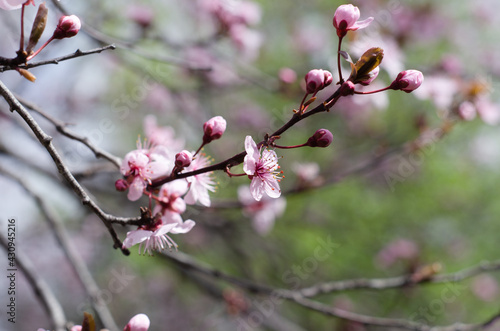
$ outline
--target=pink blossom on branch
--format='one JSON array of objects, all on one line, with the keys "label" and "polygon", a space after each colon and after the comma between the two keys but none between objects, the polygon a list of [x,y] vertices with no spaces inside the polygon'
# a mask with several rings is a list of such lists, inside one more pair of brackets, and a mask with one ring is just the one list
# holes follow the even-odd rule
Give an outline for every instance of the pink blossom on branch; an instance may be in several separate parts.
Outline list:
[{"label": "pink blossom on branch", "polygon": [[28,0],[30,1],[24,0],[0,0],[0,9],[9,10],[13,10],[21,8],[22,4],[27,2],[27,5],[31,4],[30,3],[34,5],[34,4],[33,0]]},{"label": "pink blossom on branch", "polygon": [[[211,176],[212,172],[200,174],[186,178],[189,184],[189,191],[184,198],[185,202],[189,204],[194,204],[198,202],[204,206],[209,207],[211,203],[209,195],[209,191],[214,192],[215,190],[215,183]],[[203,154],[198,154],[192,162],[190,166],[185,169],[189,172],[197,170],[206,167],[210,164],[209,158]]]},{"label": "pink blossom on branch", "polygon": [[130,320],[125,327],[123,331],[146,331],[148,330],[150,325],[150,321],[147,315],[143,314],[138,314],[134,316],[130,319]]},{"label": "pink blossom on branch", "polygon": [[286,201],[284,197],[280,197],[276,199],[272,199],[264,195],[260,201],[255,201],[248,186],[240,186],[238,189],[238,199],[243,205],[243,214],[252,219],[252,225],[256,232],[261,235],[265,235],[269,233],[273,227],[276,219],[277,218],[281,217],[285,210],[286,206]]},{"label": "pink blossom on branch", "polygon": [[255,200],[260,201],[265,193],[272,198],[277,198],[282,194],[278,183],[281,179],[281,172],[279,171],[278,158],[274,151],[266,149],[263,150],[261,156],[261,149],[258,148],[251,136],[247,136],[245,140],[245,149],[247,154],[244,159],[243,169],[251,180],[250,189],[252,195]]},{"label": "pink blossom on branch", "polygon": [[342,5],[338,7],[334,15],[333,22],[333,26],[336,28],[338,37],[341,38],[345,36],[348,31],[355,31],[359,29],[367,27],[373,20],[375,18],[371,17],[367,19],[362,21],[357,21],[360,17],[360,13],[359,8],[350,4]]}]

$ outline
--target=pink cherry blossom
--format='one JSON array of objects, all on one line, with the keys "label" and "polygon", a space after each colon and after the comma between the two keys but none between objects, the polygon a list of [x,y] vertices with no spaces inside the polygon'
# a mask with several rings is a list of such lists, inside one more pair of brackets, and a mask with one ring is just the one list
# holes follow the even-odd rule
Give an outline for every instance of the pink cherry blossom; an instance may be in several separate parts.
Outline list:
[{"label": "pink cherry blossom", "polygon": [[[25,0],[0,0],[0,8],[6,10],[13,10],[21,8],[21,7],[23,3],[28,2]],[[30,1],[32,4],[32,0]]]},{"label": "pink cherry blossom", "polygon": [[261,149],[258,148],[251,136],[247,136],[245,140],[245,149],[247,154],[244,159],[244,163],[243,168],[245,172],[251,180],[250,189],[252,195],[255,200],[260,201],[265,193],[272,198],[277,198],[282,194],[279,186],[279,182],[281,178],[281,172],[279,172],[278,157],[274,151],[266,149],[263,150],[261,156]]},{"label": "pink cherry blossom", "polygon": [[360,17],[360,13],[359,8],[350,4],[342,5],[338,7],[334,15],[333,22],[333,26],[336,28],[338,37],[344,37],[348,31],[354,31],[366,27],[373,21],[373,17],[369,17],[368,19],[361,21],[357,21]]},{"label": "pink cherry blossom", "polygon": [[152,153],[147,149],[143,149],[138,143],[138,149],[127,153],[122,162],[120,169],[121,173],[125,176],[127,181],[129,184],[129,191],[127,197],[132,201],[138,200],[142,195],[144,190],[151,181],[166,174],[170,169],[170,161],[160,154]]},{"label": "pink cherry blossom", "polygon": [[238,189],[238,198],[243,206],[243,214],[252,219],[252,224],[256,232],[261,235],[265,235],[269,233],[273,227],[274,223],[277,218],[281,217],[285,210],[286,206],[286,200],[282,197],[274,199],[264,196],[260,201],[256,201],[252,195],[248,186],[240,186]]},{"label": "pink cherry blossom", "polygon": [[[190,204],[194,204],[197,202],[207,207],[211,206],[211,203],[209,195],[209,191],[214,192],[215,190],[215,183],[211,176],[211,173],[203,173],[194,176],[188,177],[187,180],[189,184],[189,191],[186,195],[184,199],[186,203]],[[186,172],[190,171],[194,171],[207,166],[210,164],[209,158],[202,154],[196,157],[188,168],[186,168]]]},{"label": "pink cherry blossom", "polygon": [[[149,115],[144,118],[143,124],[143,128],[147,138],[152,146],[155,146],[155,149],[162,150],[162,153],[170,156],[168,157],[173,157],[176,152],[183,149],[185,143],[183,139],[176,138],[175,132],[173,128],[169,126],[158,126],[156,117],[153,115]],[[158,148],[161,146],[163,148]]]},{"label": "pink cherry blossom", "polygon": [[125,327],[123,331],[146,331],[148,330],[150,325],[150,321],[147,315],[143,314],[138,314],[134,316],[130,319],[130,320]]},{"label": "pink cherry blossom", "polygon": [[128,232],[126,238],[123,242],[123,248],[129,248],[139,243],[139,254],[143,245],[144,245],[143,255],[147,252],[151,256],[153,251],[161,251],[167,247],[169,248],[173,247],[177,248],[179,246],[166,234],[170,232],[175,233],[173,230],[176,226],[175,222],[171,224],[161,225],[158,225],[155,230],[139,229]]},{"label": "pink cherry blossom", "polygon": [[176,224],[175,228],[170,232],[175,233],[187,233],[194,227],[195,223],[194,221],[190,220],[183,221],[181,215],[186,209],[186,204],[182,196],[188,191],[188,183],[183,179],[163,184],[158,195],[158,202],[153,211],[153,215],[160,214],[161,224]]}]

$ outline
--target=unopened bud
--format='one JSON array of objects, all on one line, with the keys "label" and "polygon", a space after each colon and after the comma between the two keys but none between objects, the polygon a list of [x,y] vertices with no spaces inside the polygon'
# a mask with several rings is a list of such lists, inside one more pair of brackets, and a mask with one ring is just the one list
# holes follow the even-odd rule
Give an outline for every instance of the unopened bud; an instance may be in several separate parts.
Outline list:
[{"label": "unopened bud", "polygon": [[38,42],[45,29],[47,20],[48,12],[48,8],[46,7],[44,2],[39,6],[32,28],[28,44],[26,50],[29,55]]},{"label": "unopened bud", "polygon": [[412,92],[416,89],[423,83],[424,77],[421,71],[415,70],[407,70],[398,74],[397,78],[393,81],[389,87],[391,89],[398,90],[402,90],[408,93]]},{"label": "unopened bud", "polygon": [[329,85],[333,82],[333,78],[332,74],[328,71],[320,69],[313,69],[308,72],[305,77],[306,85],[306,89],[307,93],[315,93]]},{"label": "unopened bud", "polygon": [[366,27],[373,21],[373,17],[369,17],[369,18],[363,21],[357,21],[360,17],[360,13],[359,8],[350,4],[339,6],[335,12],[333,19],[333,26],[336,28],[338,37],[344,37],[348,31],[355,31]]},{"label": "unopened bud", "polygon": [[25,69],[19,68],[17,69],[16,69],[23,77],[32,82],[35,82],[36,78],[36,76],[32,74],[32,73]]},{"label": "unopened bud", "polygon": [[380,67],[376,67],[375,69],[371,71],[368,75],[368,79],[359,82],[360,85],[366,86],[368,85],[375,80],[378,75],[380,71]]},{"label": "unopened bud", "polygon": [[325,129],[320,129],[316,131],[314,135],[309,138],[307,142],[307,146],[314,147],[327,147],[332,143],[333,139],[333,135],[329,130]]},{"label": "unopened bud", "polygon": [[221,116],[217,116],[210,119],[206,122],[205,122],[203,126],[204,134],[203,139],[203,143],[206,144],[214,140],[221,138],[226,129],[226,120]]},{"label": "unopened bud", "polygon": [[124,331],[147,331],[150,325],[150,321],[147,315],[143,314],[138,314],[133,317],[130,320],[127,324],[124,329]]},{"label": "unopened bud", "polygon": [[193,156],[192,153],[186,150],[184,150],[179,153],[176,154],[175,159],[175,163],[176,167],[180,168],[184,168],[189,166],[191,164]]},{"label": "unopened bud", "polygon": [[122,192],[127,190],[129,185],[128,184],[124,179],[119,179],[115,182],[115,186],[116,190]]},{"label": "unopened bud", "polygon": [[52,38],[57,39],[69,38],[75,36],[79,31],[81,27],[81,23],[79,18],[73,14],[69,16],[62,16],[59,20],[58,24]]},{"label": "unopened bud", "polygon": [[353,95],[355,90],[355,86],[353,82],[349,81],[345,81],[341,86],[339,92],[341,96],[344,96]]}]

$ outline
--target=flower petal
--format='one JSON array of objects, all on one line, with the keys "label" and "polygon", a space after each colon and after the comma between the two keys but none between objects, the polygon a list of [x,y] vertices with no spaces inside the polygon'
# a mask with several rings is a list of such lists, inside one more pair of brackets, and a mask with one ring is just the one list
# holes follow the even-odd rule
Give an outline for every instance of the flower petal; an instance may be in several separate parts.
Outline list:
[{"label": "flower petal", "polygon": [[128,232],[126,238],[123,242],[123,247],[128,248],[129,248],[148,239],[153,235],[153,231],[138,229],[140,230],[136,230]]},{"label": "flower petal", "polygon": [[272,198],[276,198],[280,197],[281,193],[281,192],[278,181],[274,178],[266,178],[264,187],[267,195]]},{"label": "flower petal", "polygon": [[258,177],[254,177],[251,182],[250,187],[250,191],[252,195],[252,196],[256,201],[260,201],[263,195],[264,191],[265,182],[260,178]]},{"label": "flower petal", "polygon": [[128,192],[127,196],[130,201],[137,201],[142,196],[143,192],[143,191],[146,186],[145,182],[140,178],[136,177],[133,181],[129,188],[129,192]]},{"label": "flower petal", "polygon": [[353,31],[367,27],[374,19],[373,17],[370,17],[362,21],[358,21],[351,27],[348,29]]},{"label": "flower petal", "polygon": [[192,220],[187,220],[183,222],[184,223],[178,225],[170,231],[170,232],[174,234],[185,233],[189,232],[195,225],[196,223]]}]

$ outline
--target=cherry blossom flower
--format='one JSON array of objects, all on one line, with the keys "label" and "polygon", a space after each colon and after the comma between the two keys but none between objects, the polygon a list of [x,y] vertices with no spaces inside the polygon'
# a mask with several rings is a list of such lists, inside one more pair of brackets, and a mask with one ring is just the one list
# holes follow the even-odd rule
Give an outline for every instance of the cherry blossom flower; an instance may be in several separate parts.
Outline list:
[{"label": "cherry blossom flower", "polygon": [[181,215],[186,209],[186,204],[182,196],[188,191],[188,184],[186,180],[180,179],[162,185],[158,195],[158,203],[153,210],[153,214],[155,215],[159,214],[162,224],[174,224],[177,226],[171,231],[175,231],[172,233],[187,233],[194,227],[195,223],[194,221],[190,220],[183,221]]},{"label": "cherry blossom flower", "polygon": [[129,191],[127,197],[132,201],[138,200],[142,195],[143,191],[152,180],[164,175],[169,171],[171,162],[162,155],[153,153],[148,149],[144,149],[138,141],[138,149],[127,153],[122,162],[120,169],[121,173],[126,177],[127,182],[129,185]]},{"label": "cherry blossom flower", "polygon": [[333,25],[337,31],[337,35],[341,38],[345,36],[348,31],[354,31],[368,26],[372,22],[374,18],[370,16],[368,19],[361,21],[357,21],[360,17],[360,13],[359,8],[350,4],[342,5],[338,7],[334,15],[333,21]]},{"label": "cherry blossom flower", "polygon": [[139,229],[128,232],[126,238],[123,242],[123,248],[129,248],[139,243],[139,254],[144,244],[143,255],[147,252],[151,256],[153,251],[158,251],[162,250],[167,247],[173,247],[178,248],[177,244],[166,234],[170,232],[175,233],[172,231],[176,226],[176,224],[168,224],[159,226],[156,230]]},{"label": "cherry blossom flower", "polygon": [[0,0],[0,8],[6,10],[13,10],[21,8],[21,5],[22,7],[23,3],[28,2],[27,5],[31,3],[35,4],[34,3],[33,0],[29,1],[25,0]]},{"label": "cherry blossom flower", "polygon": [[[207,207],[211,206],[211,203],[208,191],[215,192],[215,182],[211,177],[211,173],[203,173],[194,176],[188,177],[187,180],[189,184],[189,191],[186,195],[184,199],[186,203],[190,204],[194,204],[197,202]],[[194,171],[207,166],[210,164],[209,158],[203,154],[200,154],[193,160],[190,166],[186,168],[186,171]]]},{"label": "cherry blossom flower", "polygon": [[134,316],[130,319],[130,320],[125,327],[123,331],[146,331],[148,330],[150,325],[150,321],[147,315],[143,314],[138,314]]},{"label": "cherry blossom flower", "polygon": [[399,260],[413,260],[417,258],[419,254],[419,249],[416,243],[410,240],[402,238],[399,238],[389,243],[380,251],[376,257],[376,261],[380,266],[384,268],[389,267],[395,263]]},{"label": "cherry blossom flower", "polygon": [[274,199],[265,196],[259,201],[256,202],[248,186],[240,186],[238,189],[238,199],[243,205],[243,214],[252,219],[252,224],[255,231],[261,235],[265,235],[269,233],[273,227],[276,219],[282,216],[286,208],[286,202],[285,198],[281,197]]},{"label": "cherry blossom flower", "polygon": [[279,172],[278,157],[274,151],[266,149],[263,150],[261,156],[261,149],[258,148],[251,136],[247,136],[245,140],[245,149],[247,154],[244,159],[244,163],[243,167],[244,171],[249,177],[251,179],[250,190],[252,195],[255,200],[260,201],[265,193],[272,198],[277,198],[282,194],[279,186],[280,176],[282,172]]},{"label": "cherry blossom flower", "polygon": [[166,154],[170,157],[174,156],[176,152],[183,149],[185,142],[181,139],[176,139],[174,128],[167,126],[162,127],[158,126],[156,117],[153,115],[149,115],[144,118],[143,127],[145,134],[151,145],[155,147],[155,151],[159,153],[159,149],[165,154]]}]

